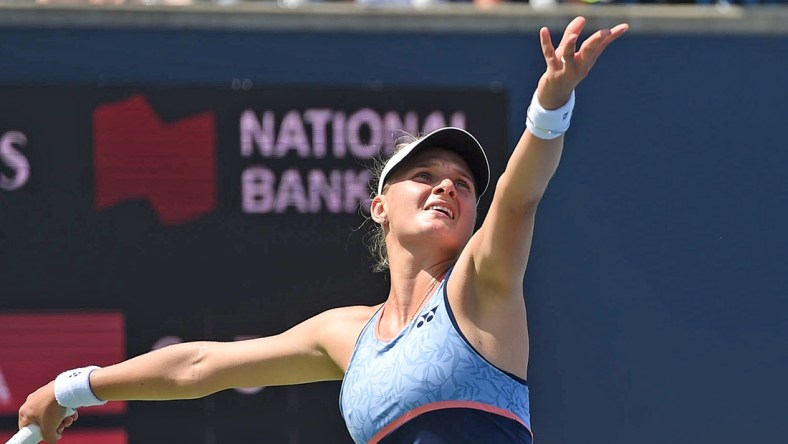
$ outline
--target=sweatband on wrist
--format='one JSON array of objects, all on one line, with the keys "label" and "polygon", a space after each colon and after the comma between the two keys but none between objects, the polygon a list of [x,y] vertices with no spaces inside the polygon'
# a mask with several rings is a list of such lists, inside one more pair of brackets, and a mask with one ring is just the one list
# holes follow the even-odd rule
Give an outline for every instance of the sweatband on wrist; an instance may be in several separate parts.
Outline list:
[{"label": "sweatband on wrist", "polygon": [[539,138],[548,140],[556,138],[565,133],[569,129],[573,109],[575,102],[575,93],[573,90],[566,104],[555,110],[546,110],[539,102],[535,92],[531,103],[527,111],[526,124],[527,129],[534,135]]},{"label": "sweatband on wrist", "polygon": [[89,378],[92,371],[99,368],[98,366],[90,366],[66,371],[56,377],[54,386],[55,398],[60,406],[74,408],[102,405],[107,402],[96,397],[91,388]]}]

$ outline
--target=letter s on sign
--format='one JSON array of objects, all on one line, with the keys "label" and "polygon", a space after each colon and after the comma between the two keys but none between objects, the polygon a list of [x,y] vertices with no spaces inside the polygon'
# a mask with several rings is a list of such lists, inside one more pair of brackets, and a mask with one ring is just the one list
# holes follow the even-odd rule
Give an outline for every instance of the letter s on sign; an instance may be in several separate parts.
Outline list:
[{"label": "letter s on sign", "polygon": [[10,176],[6,174],[7,170],[0,169],[0,189],[12,191],[20,188],[26,184],[29,178],[30,172],[30,168],[28,160],[19,149],[27,143],[27,137],[22,133],[18,131],[8,131],[0,136],[0,163],[8,167],[12,173]]}]

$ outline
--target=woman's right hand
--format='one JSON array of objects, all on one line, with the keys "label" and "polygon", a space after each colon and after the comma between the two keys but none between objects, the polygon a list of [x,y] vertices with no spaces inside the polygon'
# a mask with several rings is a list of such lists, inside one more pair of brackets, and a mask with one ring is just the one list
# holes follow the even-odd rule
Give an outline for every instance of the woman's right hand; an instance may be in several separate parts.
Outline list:
[{"label": "woman's right hand", "polygon": [[30,424],[35,424],[39,426],[44,440],[47,444],[55,444],[60,438],[64,430],[76,421],[78,417],[76,411],[73,415],[65,416],[66,408],[59,405],[55,399],[54,390],[54,381],[53,381],[30,394],[25,402],[19,409],[19,414],[18,425],[20,429]]}]

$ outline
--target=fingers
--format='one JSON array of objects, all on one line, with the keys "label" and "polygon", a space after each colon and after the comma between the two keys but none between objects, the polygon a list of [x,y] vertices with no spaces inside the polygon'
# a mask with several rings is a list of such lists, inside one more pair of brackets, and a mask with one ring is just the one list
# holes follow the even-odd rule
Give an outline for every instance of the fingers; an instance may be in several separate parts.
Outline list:
[{"label": "fingers", "polygon": [[540,30],[540,41],[544,58],[548,67],[554,70],[561,70],[563,65],[559,57],[556,56],[556,52],[552,42],[552,39],[548,28],[542,27]]},{"label": "fingers", "polygon": [[61,422],[56,431],[57,435],[62,435],[66,428],[70,427],[78,418],[79,414],[75,411],[76,412],[72,415],[65,417]]},{"label": "fingers", "polygon": [[558,47],[554,46],[548,27],[542,27],[539,32],[541,46],[547,67],[544,78],[543,76],[545,88],[539,87],[537,91],[541,100],[550,101],[549,97],[563,98],[587,76],[598,58],[606,47],[629,29],[629,25],[625,23],[617,25],[612,28],[599,30],[586,39],[578,49],[578,43],[581,34],[586,25],[586,19],[582,17],[576,17],[566,27]]},{"label": "fingers", "polygon": [[53,444],[60,440],[62,435],[66,428],[72,425],[78,417],[77,413],[67,416],[63,416],[66,412],[65,408],[55,404],[46,409],[46,410],[38,423],[40,428],[43,439],[49,444]]},{"label": "fingers", "polygon": [[584,65],[589,69],[594,65],[597,59],[606,45],[607,40],[611,34],[610,29],[604,29],[598,31],[583,42],[580,49],[580,53],[579,57]]},{"label": "fingers", "polygon": [[18,424],[20,429],[31,424],[37,424],[44,440],[50,444],[55,444],[60,438],[62,432],[76,420],[77,416],[75,413],[64,420],[64,416],[67,409],[59,405],[55,399],[54,390],[54,381],[50,383],[41,387],[29,395],[19,410],[19,417]]},{"label": "fingers", "polygon": [[574,58],[577,41],[586,23],[586,18],[579,16],[574,19],[567,25],[560,43],[559,44],[559,51],[561,55],[563,63],[570,64],[574,62]]},{"label": "fingers", "polygon": [[586,23],[586,19],[582,16],[578,16],[569,23],[566,28],[563,35],[562,39],[562,43],[566,40],[573,35],[577,36],[581,34],[584,27]]},{"label": "fingers", "polygon": [[49,431],[45,431],[42,426],[41,431],[43,440],[48,444],[56,444],[58,440],[60,440],[62,436],[62,433],[55,430]]},{"label": "fingers", "polygon": [[62,434],[65,429],[69,427],[74,423],[74,419],[73,418],[69,416],[64,419],[59,426],[56,432]]},{"label": "fingers", "polygon": [[549,68],[556,71],[561,71],[565,65],[574,63],[575,51],[577,41],[579,34],[565,33],[557,49],[554,48],[548,28],[544,27],[540,31],[540,40],[544,57]]},{"label": "fingers", "polygon": [[548,28],[544,27],[540,29],[540,38],[542,49],[547,65],[554,70],[559,71],[563,69],[566,65],[572,66],[575,61],[576,44],[586,24],[586,20],[582,15],[572,20],[567,26],[557,48],[554,47],[552,41]]},{"label": "fingers", "polygon": [[629,29],[628,24],[620,24],[610,29],[603,29],[598,31],[584,41],[580,49],[578,58],[583,64],[588,71],[593,66],[598,58],[607,46]]},{"label": "fingers", "polygon": [[561,57],[560,59],[563,65],[567,68],[573,69],[575,62],[575,57],[576,45],[579,35],[573,34],[562,39],[559,50],[561,53]]},{"label": "fingers", "polygon": [[47,443],[50,444],[56,443],[61,437],[63,431],[65,427],[62,426],[62,423],[56,427],[55,426],[57,420],[55,418],[48,415],[43,416],[39,424],[43,440]]}]

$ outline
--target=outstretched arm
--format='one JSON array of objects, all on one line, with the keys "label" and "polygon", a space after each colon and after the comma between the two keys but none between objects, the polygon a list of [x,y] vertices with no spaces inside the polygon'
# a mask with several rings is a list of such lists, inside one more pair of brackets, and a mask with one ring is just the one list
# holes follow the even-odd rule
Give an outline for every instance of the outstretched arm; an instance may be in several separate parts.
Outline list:
[{"label": "outstretched arm", "polygon": [[[89,386],[96,397],[103,401],[122,400],[165,400],[198,398],[230,388],[282,385],[342,379],[343,368],[351,353],[354,339],[369,316],[369,307],[349,307],[328,311],[311,318],[279,335],[237,342],[195,342],[173,345],[138,356],[114,365],[95,370],[89,375]],[[65,410],[55,399],[54,382],[50,382],[30,395],[19,411],[19,428],[32,423],[38,424],[47,443],[53,444],[76,417],[63,418]]]},{"label": "outstretched arm", "polygon": [[[498,181],[490,209],[484,223],[474,237],[470,246],[477,275],[487,290],[487,295],[511,296],[521,288],[531,245],[536,208],[558,166],[564,143],[563,135],[550,139],[541,138],[544,134],[532,129],[526,129],[515,147],[504,172]],[[576,17],[566,28],[558,47],[554,47],[548,28],[542,28],[539,33],[542,51],[546,64],[546,70],[539,80],[535,95],[539,105],[546,110],[554,110],[563,107],[570,99],[576,86],[586,77],[606,47],[629,29],[626,23],[595,32],[577,48],[578,39],[587,21],[582,17]]]}]

